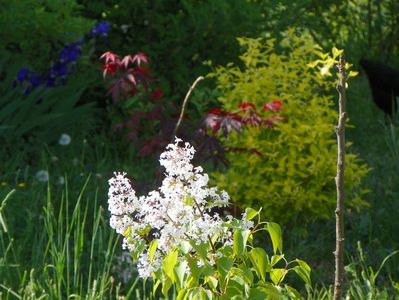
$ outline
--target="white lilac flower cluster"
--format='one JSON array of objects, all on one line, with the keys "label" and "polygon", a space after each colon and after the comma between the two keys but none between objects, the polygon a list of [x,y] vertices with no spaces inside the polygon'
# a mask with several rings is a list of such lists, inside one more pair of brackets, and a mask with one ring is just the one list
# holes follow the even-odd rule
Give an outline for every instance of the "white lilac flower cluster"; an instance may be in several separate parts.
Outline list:
[{"label": "white lilac flower cluster", "polygon": [[[146,196],[137,197],[125,173],[115,173],[114,177],[109,180],[108,204],[111,215],[110,226],[124,236],[123,247],[133,252],[145,246],[138,259],[137,266],[140,277],[148,277],[160,268],[162,263],[162,257],[183,243],[189,241],[194,242],[198,245],[202,243],[208,243],[210,237],[218,236],[221,243],[231,243],[231,232],[226,232],[226,228],[222,227],[223,221],[218,214],[210,214],[210,208],[226,206],[229,202],[229,195],[224,191],[219,193],[215,187],[207,187],[209,179],[208,175],[204,173],[202,167],[195,167],[191,164],[195,151],[189,142],[180,147],[181,140],[176,138],[175,143],[167,146],[166,151],[160,155],[160,164],[166,168],[165,177],[160,188],[151,192]],[[150,259],[148,248],[149,240],[158,239],[157,249]]]}]

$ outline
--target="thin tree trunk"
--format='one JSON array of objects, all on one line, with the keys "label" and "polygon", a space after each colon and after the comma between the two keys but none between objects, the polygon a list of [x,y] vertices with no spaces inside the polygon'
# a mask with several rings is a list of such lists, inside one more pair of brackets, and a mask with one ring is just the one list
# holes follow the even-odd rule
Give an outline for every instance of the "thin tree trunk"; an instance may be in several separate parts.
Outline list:
[{"label": "thin tree trunk", "polygon": [[191,94],[198,82],[204,79],[204,77],[200,76],[193,82],[193,83],[189,89],[185,97],[183,102],[182,107],[179,118],[175,127],[172,138],[172,142],[170,143],[173,143],[176,135],[183,119],[187,104],[189,98]]},{"label": "thin tree trunk", "polygon": [[338,70],[339,68],[339,80],[337,88],[339,96],[339,116],[338,125],[336,129],[337,141],[337,174],[335,178],[337,193],[337,204],[335,212],[336,218],[336,249],[334,253],[335,255],[335,270],[334,293],[334,300],[337,300],[341,298],[344,273],[344,261],[343,263],[344,255],[344,222],[343,218],[344,206],[344,179],[345,157],[345,133],[346,111],[346,98],[345,91],[346,79],[345,60],[342,54],[339,59]]}]

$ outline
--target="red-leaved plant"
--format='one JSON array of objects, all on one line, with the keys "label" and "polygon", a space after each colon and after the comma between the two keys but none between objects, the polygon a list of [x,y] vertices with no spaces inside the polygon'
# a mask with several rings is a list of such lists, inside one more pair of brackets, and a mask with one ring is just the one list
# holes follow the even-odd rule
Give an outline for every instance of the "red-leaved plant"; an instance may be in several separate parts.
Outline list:
[{"label": "red-leaved plant", "polygon": [[[285,120],[285,117],[274,114],[281,111],[282,100],[274,100],[262,106],[263,113],[259,111],[253,102],[244,102],[240,104],[237,111],[231,112],[224,111],[218,108],[215,108],[208,111],[206,116],[204,119],[203,124],[206,129],[211,131],[212,134],[215,135],[222,132],[226,138],[230,132],[234,130],[241,133],[243,127],[246,126],[272,128],[276,125],[276,122]],[[272,112],[272,116],[265,116],[264,113],[266,111]]]},{"label": "red-leaved plant", "polygon": [[163,149],[170,141],[173,130],[174,121],[177,109],[173,104],[166,101],[162,89],[158,87],[154,87],[152,83],[157,81],[150,74],[148,66],[149,60],[146,54],[140,52],[133,56],[129,55],[122,58],[111,52],[107,52],[101,55],[100,59],[104,60],[104,65],[102,66],[104,79],[111,77],[111,81],[108,90],[107,94],[112,96],[114,109],[114,116],[118,121],[113,125],[114,131],[124,135],[127,139],[133,143],[138,152],[139,156],[148,156]]},{"label": "red-leaved plant", "polygon": [[147,64],[149,60],[145,53],[140,52],[133,56],[128,55],[121,59],[118,55],[117,55],[109,51],[101,55],[100,59],[104,60],[105,62],[103,66],[103,76],[105,79],[108,75],[114,78],[111,82],[108,90],[108,94],[111,94],[114,102],[118,101],[122,97],[126,98],[129,96],[133,96],[137,94],[139,85],[142,85],[147,91],[149,82],[153,80],[149,75],[149,72],[147,68],[142,66],[143,63]]}]

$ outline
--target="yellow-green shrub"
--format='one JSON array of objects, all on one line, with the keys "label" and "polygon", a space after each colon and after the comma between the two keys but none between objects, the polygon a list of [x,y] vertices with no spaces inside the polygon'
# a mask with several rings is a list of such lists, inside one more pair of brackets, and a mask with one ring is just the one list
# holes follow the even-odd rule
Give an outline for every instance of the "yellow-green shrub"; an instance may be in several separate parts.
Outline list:
[{"label": "yellow-green shrub", "polygon": [[[245,38],[237,39],[246,52],[241,57],[243,68],[230,64],[225,67],[218,67],[209,75],[216,78],[218,88],[223,96],[219,98],[223,109],[229,111],[236,110],[241,102],[252,102],[258,107],[272,100],[282,99],[281,114],[287,118],[284,122],[279,122],[275,128],[246,128],[241,134],[233,133],[226,138],[221,137],[228,148],[256,148],[262,155],[253,152],[229,152],[228,157],[230,164],[228,169],[213,173],[213,177],[221,188],[226,189],[231,196],[233,201],[242,206],[262,207],[265,215],[272,220],[277,220],[281,223],[290,224],[324,218],[333,217],[336,198],[336,189],[334,179],[336,172],[336,145],[335,128],[337,121],[337,113],[334,107],[335,87],[334,80],[324,79],[318,69],[310,67],[309,63],[320,57],[325,58],[317,45],[309,35],[295,36],[292,31],[287,31],[280,41]],[[358,209],[364,203],[359,197],[364,191],[360,190],[361,180],[368,171],[368,167],[361,162],[355,154],[347,154],[345,176],[346,185],[347,205]]]}]

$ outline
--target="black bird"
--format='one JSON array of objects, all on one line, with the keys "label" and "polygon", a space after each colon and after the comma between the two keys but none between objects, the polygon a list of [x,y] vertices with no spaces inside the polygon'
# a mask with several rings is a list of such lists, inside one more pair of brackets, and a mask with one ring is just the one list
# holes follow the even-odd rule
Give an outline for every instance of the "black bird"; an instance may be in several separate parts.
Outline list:
[{"label": "black bird", "polygon": [[361,59],[359,63],[365,71],[368,77],[373,98],[374,103],[388,116],[391,117],[397,112],[397,104],[396,97],[399,97],[399,70],[394,69],[390,67],[379,62],[369,60],[365,59]]}]

